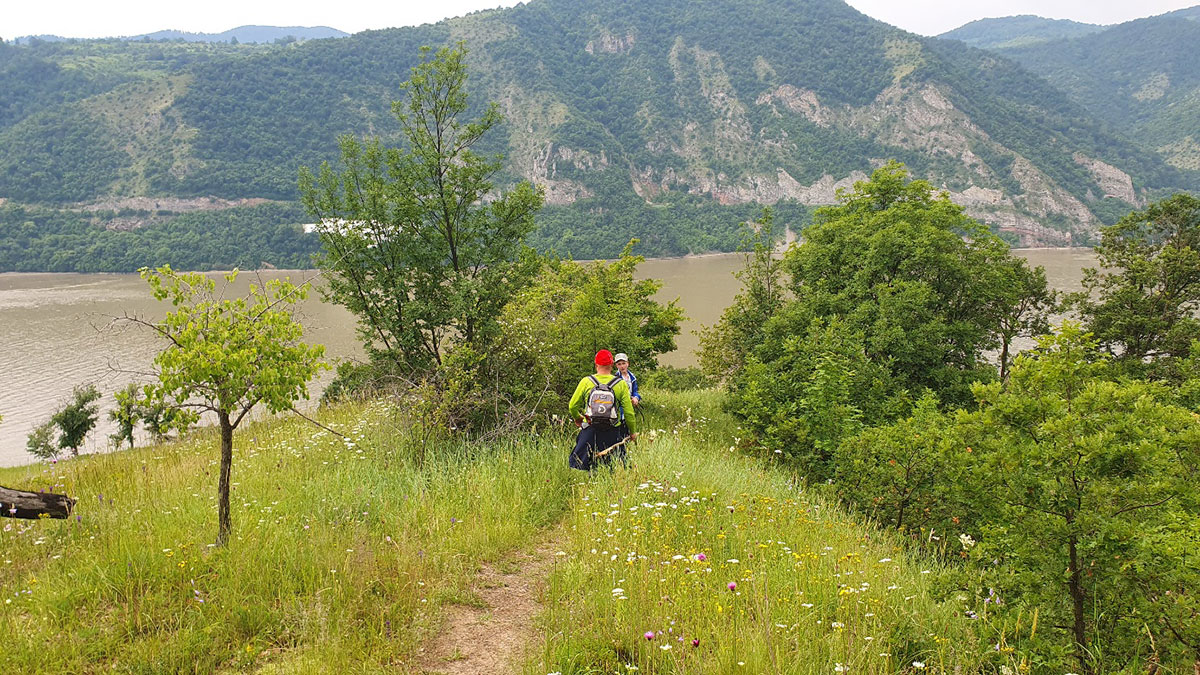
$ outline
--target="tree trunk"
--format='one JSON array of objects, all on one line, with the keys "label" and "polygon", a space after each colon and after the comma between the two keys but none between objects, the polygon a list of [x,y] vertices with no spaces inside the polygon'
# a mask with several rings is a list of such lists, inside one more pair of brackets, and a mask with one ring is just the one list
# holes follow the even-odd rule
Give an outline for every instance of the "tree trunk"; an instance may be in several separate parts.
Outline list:
[{"label": "tree trunk", "polygon": [[0,487],[0,516],[25,519],[36,519],[45,515],[51,518],[60,519],[68,518],[76,500],[60,494],[26,492]]},{"label": "tree trunk", "polygon": [[1073,630],[1076,643],[1076,654],[1082,673],[1088,674],[1092,672],[1086,653],[1086,633],[1084,593],[1079,566],[1076,537],[1072,534],[1069,538],[1069,589],[1072,600],[1074,621]]},{"label": "tree trunk", "polygon": [[229,414],[225,412],[218,413],[221,442],[221,453],[218,489],[219,528],[216,542],[217,546],[224,546],[228,541],[231,529],[230,498],[230,481],[232,460],[233,428]]},{"label": "tree trunk", "polygon": [[1007,384],[1009,365],[1010,339],[1006,334],[1002,338],[1001,352],[999,360],[1000,362],[1000,378],[1001,382]]}]

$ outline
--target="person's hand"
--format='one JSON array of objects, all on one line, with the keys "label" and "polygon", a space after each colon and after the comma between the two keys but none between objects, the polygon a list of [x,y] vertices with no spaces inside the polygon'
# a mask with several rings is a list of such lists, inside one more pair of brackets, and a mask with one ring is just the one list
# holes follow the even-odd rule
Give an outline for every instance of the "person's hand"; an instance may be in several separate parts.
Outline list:
[{"label": "person's hand", "polygon": [[636,407],[640,406],[640,398],[638,397],[632,397],[632,403],[634,407]]},{"label": "person's hand", "polygon": [[573,420],[578,429],[582,427],[583,417],[578,417]]},{"label": "person's hand", "polygon": [[637,433],[631,433],[629,436],[629,440],[632,442],[636,442],[637,439],[639,434]]}]

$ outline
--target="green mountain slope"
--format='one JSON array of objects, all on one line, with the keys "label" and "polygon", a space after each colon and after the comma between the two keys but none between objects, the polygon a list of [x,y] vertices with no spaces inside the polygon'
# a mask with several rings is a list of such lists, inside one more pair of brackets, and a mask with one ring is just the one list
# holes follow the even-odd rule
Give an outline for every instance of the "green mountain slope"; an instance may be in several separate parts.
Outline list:
[{"label": "green mountain slope", "polygon": [[[336,158],[336,135],[350,133],[396,138],[388,108],[423,45],[463,41],[469,45],[475,104],[496,100],[508,120],[488,150],[507,153],[507,179],[527,178],[545,187],[548,205],[534,243],[579,256],[613,255],[629,236],[642,236],[649,255],[730,249],[739,242],[735,224],[763,203],[784,205],[797,226],[807,205],[831,203],[836,192],[892,157],[947,190],[972,213],[1024,244],[1058,244],[1087,242],[1096,228],[1161,191],[1200,182],[1117,135],[1053,87],[1007,60],[949,41],[921,38],[867,18],[839,0],[684,1],[537,0],[511,9],[477,13],[442,23],[283,46],[209,47],[177,57],[175,44],[104,43],[114,80],[105,89],[89,78],[70,80],[59,102],[48,92],[11,114],[0,128],[0,146],[16,149],[0,157],[0,198],[57,203],[146,196],[294,199],[297,167]],[[67,73],[93,61],[90,45],[0,46],[0,70],[20,82],[31,71],[17,61],[41,60]]]},{"label": "green mountain slope", "polygon": [[1085,37],[1021,46],[998,46],[997,51],[1047,79],[1098,118],[1121,130],[1135,141],[1159,153],[1175,167],[1200,171],[1200,60],[1196,57],[1200,40],[1200,6],[1166,15],[1128,22]]},{"label": "green mountain slope", "polygon": [[1050,19],[1032,15],[1021,15],[999,18],[986,18],[973,21],[938,36],[942,38],[959,40],[974,47],[983,48],[997,48],[1021,46],[1088,35],[1104,30],[1104,26],[1059,19]]}]

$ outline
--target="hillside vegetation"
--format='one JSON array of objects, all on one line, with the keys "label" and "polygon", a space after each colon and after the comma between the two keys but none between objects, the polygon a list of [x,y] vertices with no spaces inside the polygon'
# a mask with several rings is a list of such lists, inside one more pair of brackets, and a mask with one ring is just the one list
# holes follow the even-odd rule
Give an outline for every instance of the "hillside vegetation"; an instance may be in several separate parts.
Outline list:
[{"label": "hillside vegetation", "polygon": [[642,238],[648,256],[735,249],[740,237],[730,224],[755,205],[776,204],[781,223],[798,230],[807,220],[807,205],[833,203],[836,193],[889,159],[900,159],[1012,241],[1031,245],[1089,242],[1097,228],[1166,189],[1196,187],[1196,177],[1133,144],[1041,79],[1006,60],[944,40],[920,38],[865,17],[839,0],[732,2],[574,2],[539,0],[510,9],[483,12],[420,27],[365,32],[347,38],[276,45],[102,41],[0,45],[0,120],[0,199],[52,205],[147,196],[295,199],[297,169],[336,158],[339,133],[396,140],[400,130],[389,109],[421,46],[461,41],[468,47],[473,101],[497,101],[506,123],[480,150],[506,154],[505,181],[527,179],[544,188],[548,205],[530,242],[583,258],[615,256],[631,234]]},{"label": "hillside vegetation", "polygon": [[[1200,170],[1200,82],[1200,68],[1195,57],[1195,46],[1200,40],[1200,7],[1128,22],[1084,35],[1058,35],[1060,39],[1018,40],[988,46],[1031,71],[1042,76],[1094,115],[1147,149],[1159,153],[1168,163],[1188,171]],[[994,40],[1007,35],[1006,26],[992,24],[976,30]],[[956,31],[943,37],[964,37]]]},{"label": "hillside vegetation", "polygon": [[972,21],[958,28],[939,35],[940,38],[959,40],[974,47],[987,49],[1025,46],[1055,40],[1082,36],[1104,30],[1104,26],[1060,19],[1049,19],[1032,15],[1021,15],[999,18],[986,18]]},{"label": "hillside vegetation", "polygon": [[[838,661],[866,671],[891,672],[915,659],[946,670],[958,664],[974,672],[986,656],[954,599],[940,602],[942,568],[904,554],[890,538],[858,522],[779,471],[729,450],[733,423],[719,409],[719,396],[712,391],[677,395],[658,392],[651,433],[634,449],[632,467],[589,477],[565,468],[570,437],[559,429],[483,445],[445,438],[427,447],[402,409],[385,402],[342,405],[319,416],[343,438],[298,419],[263,421],[249,429],[237,451],[234,495],[237,535],[224,550],[209,548],[215,476],[212,433],[200,432],[186,441],[0,472],[2,484],[66,492],[80,500],[69,521],[4,521],[0,575],[0,624],[8,637],[0,661],[11,672],[119,670],[133,671],[416,672],[417,649],[437,637],[448,606],[475,603],[472,585],[478,567],[563,526],[559,560],[545,589],[544,644],[531,644],[528,672],[589,672],[640,667],[643,672],[727,672],[738,660],[757,672],[785,663],[778,672],[808,672],[811,664]],[[642,634],[662,630],[654,642]]]}]

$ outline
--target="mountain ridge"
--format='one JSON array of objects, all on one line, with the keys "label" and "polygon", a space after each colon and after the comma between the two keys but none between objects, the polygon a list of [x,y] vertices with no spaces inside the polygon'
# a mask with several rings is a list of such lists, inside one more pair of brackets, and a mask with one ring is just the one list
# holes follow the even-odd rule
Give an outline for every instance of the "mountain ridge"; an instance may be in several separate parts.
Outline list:
[{"label": "mountain ridge", "polygon": [[1200,62],[1195,57],[1195,45],[1200,44],[1200,5],[1160,15],[1114,25],[1089,35],[1020,44],[997,44],[991,50],[1042,76],[1099,119],[1121,130],[1134,141],[1159,154],[1169,163],[1181,169],[1193,171],[1200,170]]},{"label": "mountain ridge", "polygon": [[[640,237],[651,255],[730,250],[738,245],[737,223],[762,204],[818,206],[889,159],[900,159],[1014,242],[1029,245],[1086,245],[1098,227],[1168,190],[1191,187],[1195,179],[1124,139],[1046,82],[1003,57],[952,41],[916,36],[869,18],[839,0],[765,1],[748,6],[722,0],[634,2],[536,0],[513,8],[490,10],[429,25],[365,32],[345,38],[286,45],[186,47],[163,43],[99,46],[155,72],[98,84],[98,78],[72,80],[86,47],[45,45],[16,55],[0,46],[0,86],[6,59],[30,61],[9,74],[44,68],[59,85],[45,92],[30,84],[31,97],[49,103],[0,110],[0,141],[12,149],[0,161],[0,198],[63,204],[148,196],[295,199],[296,168],[336,160],[337,134],[375,135],[390,143],[399,138],[389,105],[422,45],[467,44],[473,106],[495,100],[507,119],[484,150],[508,155],[503,181],[529,179],[546,189],[548,204],[532,243],[582,257],[611,257],[629,237]],[[74,153],[44,146],[45,137],[63,138]]]},{"label": "mountain ridge", "polygon": [[188,42],[229,42],[235,38],[242,43],[266,43],[291,37],[299,40],[347,37],[351,34],[325,25],[311,27],[291,26],[243,25],[218,33],[191,32],[172,29],[168,29],[130,36],[113,36],[97,38],[71,38],[49,34],[21,36],[14,39],[15,45],[28,44],[33,41],[56,42],[106,40],[149,41],[163,41],[180,40]]}]

